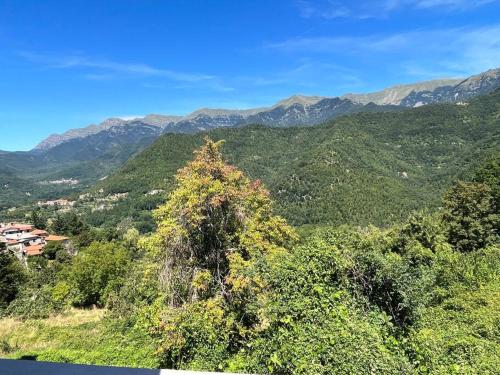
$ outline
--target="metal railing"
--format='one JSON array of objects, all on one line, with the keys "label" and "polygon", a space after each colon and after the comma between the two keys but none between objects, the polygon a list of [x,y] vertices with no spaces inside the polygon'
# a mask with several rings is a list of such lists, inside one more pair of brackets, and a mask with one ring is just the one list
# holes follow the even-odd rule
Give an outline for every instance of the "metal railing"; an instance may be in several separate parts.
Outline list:
[{"label": "metal railing", "polygon": [[35,375],[214,375],[219,374],[232,375],[228,373],[200,372],[190,371],[155,369],[143,369],[119,367],[100,366],[88,365],[80,365],[63,363],[41,362],[36,361],[16,360],[0,359],[0,375],[22,375],[26,374]]}]

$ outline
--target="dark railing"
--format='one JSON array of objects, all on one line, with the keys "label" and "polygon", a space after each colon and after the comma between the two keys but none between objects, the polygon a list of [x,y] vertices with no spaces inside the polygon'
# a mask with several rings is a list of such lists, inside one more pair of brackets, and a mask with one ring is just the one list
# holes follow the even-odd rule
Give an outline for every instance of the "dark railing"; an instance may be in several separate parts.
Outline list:
[{"label": "dark railing", "polygon": [[[54,363],[33,361],[0,359],[0,375],[22,375],[27,374],[32,375],[213,375],[218,373],[173,370],[145,369],[141,369],[118,367],[80,365],[61,363]],[[230,375],[227,372],[223,375]]]}]

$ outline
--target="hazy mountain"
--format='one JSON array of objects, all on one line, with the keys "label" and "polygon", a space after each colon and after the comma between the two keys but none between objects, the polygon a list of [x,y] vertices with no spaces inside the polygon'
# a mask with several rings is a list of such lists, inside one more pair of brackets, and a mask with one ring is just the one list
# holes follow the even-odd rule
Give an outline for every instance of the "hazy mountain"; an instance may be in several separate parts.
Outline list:
[{"label": "hazy mountain", "polygon": [[[114,126],[102,131],[82,137],[70,139],[45,150],[37,150],[33,152],[10,152],[0,153],[0,186],[0,208],[14,206],[31,200],[53,198],[76,191],[84,189],[118,168],[135,153],[142,150],[153,142],[161,135],[162,130],[159,126],[145,124],[139,121],[130,121],[125,124]],[[57,183],[50,183],[63,179],[75,181],[75,184]]]},{"label": "hazy mountain", "polygon": [[70,140],[83,138],[105,131],[114,127],[133,124],[142,124],[154,126],[160,129],[181,119],[179,116],[159,115],[151,114],[144,117],[125,120],[120,118],[110,118],[97,125],[93,124],[83,128],[72,129],[62,134],[55,134],[51,135],[36,146],[34,150],[38,150],[40,151],[47,150]]},{"label": "hazy mountain", "polygon": [[[366,111],[386,110],[391,108],[377,108],[373,105],[384,106],[396,106],[411,107],[434,103],[449,102],[460,102],[491,91],[500,85],[500,69],[495,69],[464,79],[443,79],[393,86],[378,92],[355,94],[347,94],[339,98],[335,98],[316,96],[295,95],[282,100],[270,107],[241,110],[219,109],[200,109],[186,116],[150,115],[133,119],[110,118],[99,124],[77,129],[70,130],[62,134],[51,135],[36,147],[35,151],[46,151],[56,146],[74,139],[81,139],[117,127],[135,125],[137,129],[144,125],[150,125],[158,128],[158,135],[163,132],[180,133],[192,133],[220,127],[230,127],[256,123],[279,127],[305,125],[314,125],[345,114]],[[137,140],[141,139],[142,135],[138,129]]]}]

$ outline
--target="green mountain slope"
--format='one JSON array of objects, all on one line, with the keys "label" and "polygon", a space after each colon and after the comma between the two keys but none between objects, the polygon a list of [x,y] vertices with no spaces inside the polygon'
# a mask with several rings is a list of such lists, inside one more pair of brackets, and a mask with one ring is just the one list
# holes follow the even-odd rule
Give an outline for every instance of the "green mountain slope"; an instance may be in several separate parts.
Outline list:
[{"label": "green mountain slope", "polygon": [[343,117],[320,126],[281,129],[252,126],[235,129],[220,129],[193,135],[168,134],[163,136],[147,149],[131,160],[118,172],[96,186],[94,192],[102,188],[105,194],[129,192],[128,199],[117,203],[112,210],[90,215],[95,224],[113,223],[128,216],[140,221],[148,217],[147,210],[159,202],[160,198],[146,194],[153,189],[171,190],[173,173],[192,157],[192,151],[201,144],[205,136],[227,140],[223,150],[230,162],[235,164],[252,178],[263,180],[277,202],[276,211],[295,224],[336,224],[347,223],[359,225],[375,224],[383,225],[404,219],[411,210],[438,207],[441,195],[458,176],[485,158],[498,154],[500,149],[500,90],[474,100],[468,105],[443,104],[426,106],[399,112],[364,113]]},{"label": "green mountain slope", "polygon": [[[157,137],[157,130],[150,126],[137,126],[129,125],[83,138],[69,141],[45,151],[25,152],[8,152],[0,153],[0,185],[4,187],[0,191],[0,209],[18,205],[29,204],[35,200],[54,198],[80,191],[93,186],[97,180],[116,170],[135,153],[150,145]],[[47,181],[69,179],[78,180],[77,184],[52,184]]]}]

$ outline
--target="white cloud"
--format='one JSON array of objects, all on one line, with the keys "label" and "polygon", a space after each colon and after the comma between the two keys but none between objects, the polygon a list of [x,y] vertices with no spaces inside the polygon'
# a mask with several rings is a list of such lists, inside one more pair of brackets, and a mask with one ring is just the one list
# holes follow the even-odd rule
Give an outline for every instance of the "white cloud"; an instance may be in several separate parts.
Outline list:
[{"label": "white cloud", "polygon": [[412,5],[417,8],[427,9],[432,8],[446,8],[456,10],[465,10],[478,7],[492,3],[497,1],[495,0],[408,0],[406,1],[400,1],[403,3],[407,3]]},{"label": "white cloud", "polygon": [[457,76],[472,74],[500,66],[500,24],[474,28],[469,27],[426,30],[419,30],[403,33],[371,35],[354,37],[350,36],[329,36],[305,38],[301,37],[263,45],[265,50],[301,56],[309,56],[319,55],[333,59],[338,58],[347,59],[368,58],[374,61],[380,61],[389,66],[409,67],[406,73],[429,71],[440,72],[446,75]]},{"label": "white cloud", "polygon": [[500,1],[498,0],[378,0],[358,1],[310,0],[298,0],[294,2],[302,18],[321,18],[325,19],[346,18],[362,19],[375,18],[384,18],[388,17],[390,13],[403,9],[421,10],[419,11],[429,10],[466,11]]},{"label": "white cloud", "polygon": [[19,53],[20,56],[29,61],[50,69],[81,69],[80,73],[83,78],[94,81],[109,81],[121,79],[145,79],[156,80],[156,83],[146,82],[141,86],[149,89],[148,85],[152,85],[161,86],[165,79],[176,84],[174,86],[170,83],[169,87],[180,89],[193,89],[193,87],[201,87],[218,92],[227,92],[234,91],[234,88],[230,87],[223,82],[221,78],[213,75],[198,73],[189,73],[155,67],[144,63],[128,63],[112,61],[113,60],[91,58],[81,54],[61,55],[57,55],[41,54],[23,51]]},{"label": "white cloud", "polygon": [[107,79],[124,75],[129,76],[154,77],[163,77],[175,81],[192,83],[196,82],[212,80],[217,78],[211,75],[187,73],[153,67],[149,65],[140,63],[124,63],[101,59],[95,59],[80,55],[74,55],[58,56],[39,54],[28,52],[20,52],[21,56],[33,62],[42,64],[48,67],[58,69],[83,68],[93,69],[94,71],[85,75],[88,79]]},{"label": "white cloud", "polygon": [[347,68],[338,64],[323,61],[320,59],[313,59],[305,58],[299,60],[293,67],[279,71],[270,72],[266,75],[254,76],[244,76],[236,77],[235,81],[239,86],[249,87],[264,88],[267,90],[271,88],[286,92],[291,92],[288,90],[301,91],[304,93],[314,94],[327,93],[329,95],[336,92],[340,94],[347,90],[352,90],[361,87],[363,83],[359,77],[359,73],[354,69]]},{"label": "white cloud", "polygon": [[299,11],[301,16],[305,18],[322,18],[326,19],[343,18],[351,16],[351,12],[348,7],[336,1],[328,0],[323,2],[319,1],[313,2],[305,0],[297,0],[295,3]]}]

